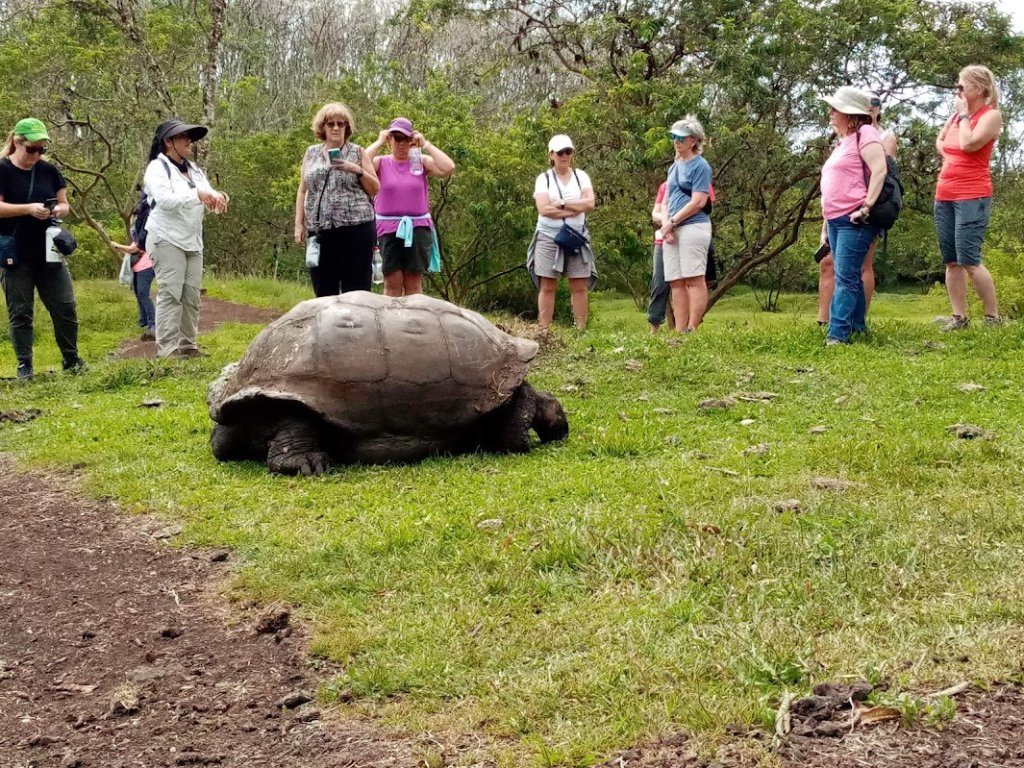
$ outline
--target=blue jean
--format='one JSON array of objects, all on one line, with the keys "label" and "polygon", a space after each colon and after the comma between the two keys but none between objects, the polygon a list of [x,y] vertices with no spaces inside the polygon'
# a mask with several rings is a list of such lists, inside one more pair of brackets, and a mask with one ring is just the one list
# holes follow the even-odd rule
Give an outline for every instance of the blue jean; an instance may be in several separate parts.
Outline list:
[{"label": "blue jean", "polygon": [[956,264],[962,266],[978,266],[981,262],[981,250],[991,211],[991,197],[957,201],[934,201],[934,220],[941,253],[944,264]]},{"label": "blue jean", "polygon": [[139,308],[139,326],[155,333],[155,308],[150,293],[152,284],[155,278],[155,269],[152,267],[133,273],[133,288]]},{"label": "blue jean", "polygon": [[866,302],[861,272],[864,261],[871,244],[880,232],[878,228],[868,224],[857,225],[850,222],[848,214],[827,221],[828,240],[833,254],[835,281],[835,288],[830,307],[830,318],[827,337],[846,342],[852,333],[866,331]]},{"label": "blue jean", "polygon": [[[648,321],[650,325],[659,326],[664,323],[670,294],[670,288],[664,277],[663,245],[659,242],[654,248],[652,277],[648,313]],[[717,268],[715,258],[714,243],[712,239],[708,253],[708,265],[705,278],[710,287],[712,282],[717,282]]]}]

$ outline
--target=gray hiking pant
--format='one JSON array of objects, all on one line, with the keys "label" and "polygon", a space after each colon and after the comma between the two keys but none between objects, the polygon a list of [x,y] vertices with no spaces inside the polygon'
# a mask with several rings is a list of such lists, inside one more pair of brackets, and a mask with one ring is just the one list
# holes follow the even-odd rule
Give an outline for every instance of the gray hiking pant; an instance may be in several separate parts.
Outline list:
[{"label": "gray hiking pant", "polygon": [[201,280],[203,267],[203,256],[201,251],[185,251],[169,243],[157,240],[152,245],[150,254],[154,264],[158,286],[156,304],[156,336],[158,357],[167,357],[179,351],[197,347],[196,341],[198,326]]},{"label": "gray hiking pant", "polygon": [[0,268],[0,281],[3,285],[7,306],[12,344],[18,363],[31,365],[33,354],[34,295],[36,291],[51,317],[57,345],[61,352],[65,368],[75,364],[79,359],[77,347],[78,323],[76,302],[70,273],[66,264],[53,265],[40,261],[23,261],[14,268]]}]

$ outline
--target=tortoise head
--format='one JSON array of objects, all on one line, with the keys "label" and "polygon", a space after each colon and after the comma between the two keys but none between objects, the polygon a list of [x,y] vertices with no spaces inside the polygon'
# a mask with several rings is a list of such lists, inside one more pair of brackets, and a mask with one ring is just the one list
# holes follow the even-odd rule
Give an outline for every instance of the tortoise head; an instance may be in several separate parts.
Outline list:
[{"label": "tortoise head", "polygon": [[549,442],[566,438],[569,432],[569,427],[565,411],[558,400],[551,393],[535,391],[536,409],[532,426],[542,442]]}]

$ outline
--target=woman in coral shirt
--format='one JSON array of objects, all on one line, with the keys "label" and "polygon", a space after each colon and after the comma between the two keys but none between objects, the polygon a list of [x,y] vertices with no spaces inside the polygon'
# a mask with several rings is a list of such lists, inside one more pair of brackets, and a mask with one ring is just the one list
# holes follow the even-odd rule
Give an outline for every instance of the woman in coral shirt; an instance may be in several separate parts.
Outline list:
[{"label": "woman in coral shirt", "polygon": [[994,143],[1002,128],[1002,118],[998,108],[998,92],[993,73],[985,66],[973,65],[964,68],[959,74],[953,114],[938,135],[936,147],[943,159],[936,189],[934,211],[935,224],[945,269],[946,285],[953,314],[942,330],[953,331],[968,328],[969,322],[966,313],[968,275],[983,305],[986,325],[1000,324],[994,283],[990,272],[981,263],[981,249],[991,210],[992,185],[989,165]]}]

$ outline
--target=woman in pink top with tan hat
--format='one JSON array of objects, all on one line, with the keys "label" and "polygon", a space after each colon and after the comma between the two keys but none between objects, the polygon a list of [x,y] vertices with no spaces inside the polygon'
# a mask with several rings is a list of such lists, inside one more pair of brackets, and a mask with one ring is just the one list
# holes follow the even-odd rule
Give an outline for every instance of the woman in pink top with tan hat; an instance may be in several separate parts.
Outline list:
[{"label": "woman in pink top with tan hat", "polygon": [[[439,257],[436,234],[430,214],[428,177],[447,178],[455,171],[455,164],[449,156],[414,129],[411,120],[397,116],[366,151],[380,180],[380,190],[375,199],[376,233],[383,263],[384,293],[388,296],[421,294],[423,274],[430,270],[433,261],[439,269]],[[386,143],[392,154],[378,157],[377,153]]]},{"label": "woman in pink top with tan hat", "polygon": [[869,249],[880,230],[869,221],[871,209],[881,193],[887,169],[881,137],[872,123],[869,96],[854,87],[842,87],[825,99],[829,106],[830,123],[840,140],[822,169],[821,182],[823,221],[821,244],[828,243],[834,256],[835,288],[830,307],[828,331],[826,342],[829,346],[849,343],[851,333],[866,331],[866,300],[862,276],[862,267]]}]

